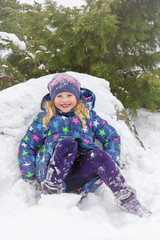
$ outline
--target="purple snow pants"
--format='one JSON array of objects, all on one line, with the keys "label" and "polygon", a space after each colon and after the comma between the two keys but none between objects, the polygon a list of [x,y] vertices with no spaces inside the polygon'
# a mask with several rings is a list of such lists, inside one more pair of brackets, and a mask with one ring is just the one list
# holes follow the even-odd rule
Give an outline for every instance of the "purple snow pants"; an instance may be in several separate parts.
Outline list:
[{"label": "purple snow pants", "polygon": [[91,180],[97,176],[99,176],[102,181],[109,187],[114,194],[119,192],[122,188],[126,188],[125,181],[118,168],[114,162],[108,154],[102,150],[97,148],[90,151],[79,161],[75,161],[77,154],[77,147],[78,149],[77,142],[73,139],[67,138],[62,140],[58,143],[50,160],[46,177],[45,181],[43,183],[42,188],[51,193],[66,192],[75,191]]}]

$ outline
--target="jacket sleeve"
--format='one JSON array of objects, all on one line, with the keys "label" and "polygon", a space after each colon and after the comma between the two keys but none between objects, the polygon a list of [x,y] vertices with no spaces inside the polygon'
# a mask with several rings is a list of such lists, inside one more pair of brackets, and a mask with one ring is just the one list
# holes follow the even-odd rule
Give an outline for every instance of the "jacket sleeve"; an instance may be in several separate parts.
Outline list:
[{"label": "jacket sleeve", "polygon": [[92,126],[94,138],[100,141],[103,145],[103,149],[106,153],[110,155],[110,156],[114,161],[114,162],[118,164],[120,156],[120,150],[121,146],[120,141],[120,137],[117,133],[115,129],[110,125],[109,125],[107,121],[102,119],[93,111],[92,114]]},{"label": "jacket sleeve", "polygon": [[34,119],[32,123],[29,127],[26,133],[26,134],[21,141],[20,144],[18,152],[18,160],[22,178],[25,179],[34,179],[34,178],[36,174],[36,164],[35,160],[36,154],[38,150],[42,145],[44,142],[46,135],[46,131],[43,127],[42,124],[42,120],[44,116],[44,114],[43,113],[39,113]]}]

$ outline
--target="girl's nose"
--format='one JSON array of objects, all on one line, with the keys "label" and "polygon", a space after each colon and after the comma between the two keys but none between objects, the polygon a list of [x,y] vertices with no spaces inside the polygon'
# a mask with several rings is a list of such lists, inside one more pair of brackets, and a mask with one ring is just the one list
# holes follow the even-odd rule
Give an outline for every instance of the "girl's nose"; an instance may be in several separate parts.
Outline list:
[{"label": "girl's nose", "polygon": [[63,102],[67,102],[68,100],[67,96],[66,98],[65,96],[62,100]]}]

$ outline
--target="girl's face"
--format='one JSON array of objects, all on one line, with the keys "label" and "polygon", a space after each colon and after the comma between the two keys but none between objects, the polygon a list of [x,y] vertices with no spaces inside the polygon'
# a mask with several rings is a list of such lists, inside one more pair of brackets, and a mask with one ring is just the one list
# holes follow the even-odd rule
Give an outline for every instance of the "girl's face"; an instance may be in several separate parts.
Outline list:
[{"label": "girl's face", "polygon": [[56,108],[60,109],[62,112],[67,113],[76,106],[77,102],[77,100],[75,96],[72,93],[68,92],[63,92],[59,94],[55,97],[54,103]]}]

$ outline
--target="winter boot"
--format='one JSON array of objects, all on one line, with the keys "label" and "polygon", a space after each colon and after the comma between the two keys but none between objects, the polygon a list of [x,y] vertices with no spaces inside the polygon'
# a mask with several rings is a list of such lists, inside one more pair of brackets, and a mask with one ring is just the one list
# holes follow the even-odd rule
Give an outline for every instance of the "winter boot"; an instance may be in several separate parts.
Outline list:
[{"label": "winter boot", "polygon": [[151,212],[148,210],[143,206],[141,204],[136,198],[136,197],[133,191],[126,189],[121,189],[117,196],[115,200],[120,208],[129,213],[134,214],[140,217],[147,217],[151,215]]}]

